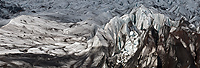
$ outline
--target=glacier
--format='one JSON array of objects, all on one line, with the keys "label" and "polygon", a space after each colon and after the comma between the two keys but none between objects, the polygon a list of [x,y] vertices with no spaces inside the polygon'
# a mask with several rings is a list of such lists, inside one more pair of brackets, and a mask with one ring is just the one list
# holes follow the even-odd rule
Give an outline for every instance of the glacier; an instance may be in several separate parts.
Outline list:
[{"label": "glacier", "polygon": [[[101,0],[97,1],[83,0],[67,0],[69,1],[61,0],[57,1],[51,0],[46,0],[42,1],[36,0],[4,0],[9,3],[17,3],[24,8],[23,11],[17,12],[10,15],[10,19],[2,19],[4,23],[0,29],[0,44],[1,48],[0,53],[0,67],[22,68],[27,67],[36,68],[45,67],[78,68],[141,68],[145,67],[170,68],[196,68],[200,67],[200,51],[199,19],[199,11],[198,5],[199,1],[187,0],[159,0],[155,1],[147,0],[137,0],[133,1],[125,0]],[[85,10],[85,14],[81,12]],[[5,21],[9,21],[6,25]],[[6,9],[5,12],[10,11]]]}]

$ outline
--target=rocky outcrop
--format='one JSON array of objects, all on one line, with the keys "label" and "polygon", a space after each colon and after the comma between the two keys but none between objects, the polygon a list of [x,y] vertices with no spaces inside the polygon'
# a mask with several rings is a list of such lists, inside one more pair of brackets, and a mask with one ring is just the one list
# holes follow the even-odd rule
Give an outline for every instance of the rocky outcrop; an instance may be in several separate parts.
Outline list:
[{"label": "rocky outcrop", "polygon": [[10,16],[14,16],[13,15],[22,11],[24,11],[24,9],[17,5],[16,4],[8,3],[4,1],[0,0],[0,10],[1,8],[0,13],[0,18],[6,19],[10,19]]}]

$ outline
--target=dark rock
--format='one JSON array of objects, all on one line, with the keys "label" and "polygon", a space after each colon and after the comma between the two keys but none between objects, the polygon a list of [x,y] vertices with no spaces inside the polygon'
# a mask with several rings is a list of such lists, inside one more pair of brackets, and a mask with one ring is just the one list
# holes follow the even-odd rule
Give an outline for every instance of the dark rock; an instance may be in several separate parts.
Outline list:
[{"label": "dark rock", "polygon": [[25,11],[22,7],[18,6],[15,4],[8,3],[3,1],[0,1],[0,10],[1,8],[0,13],[0,17],[4,19],[10,19],[10,16],[12,16],[17,13],[24,11]]}]

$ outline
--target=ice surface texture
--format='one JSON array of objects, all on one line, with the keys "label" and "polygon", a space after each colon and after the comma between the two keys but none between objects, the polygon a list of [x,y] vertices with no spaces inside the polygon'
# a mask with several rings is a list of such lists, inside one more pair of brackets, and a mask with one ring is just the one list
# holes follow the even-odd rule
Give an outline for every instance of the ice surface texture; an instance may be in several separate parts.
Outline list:
[{"label": "ice surface texture", "polygon": [[[1,48],[0,52],[1,56],[0,62],[0,66],[5,67],[20,67],[18,68],[27,67],[51,67],[74,68],[118,68],[123,67],[128,68],[147,67],[182,68],[186,67],[193,68],[198,68],[200,65],[200,48],[199,41],[200,37],[199,32],[198,9],[197,7],[198,2],[185,0],[169,1],[171,0],[164,1],[160,0],[154,1],[137,1],[117,0],[111,1],[107,0],[103,1],[87,1],[85,0],[81,1],[74,0],[70,1],[58,0],[60,1],[48,0],[41,1],[35,0],[27,0],[23,1],[19,0],[10,0],[11,4],[15,2],[20,4],[25,10],[24,12],[20,12],[20,14],[27,14],[29,15],[24,15],[13,18],[8,24],[1,27],[0,32],[0,44]],[[85,14],[80,13],[77,11],[81,11],[84,5],[90,4],[90,2],[95,2],[92,4],[97,4],[104,7],[105,9],[95,6],[96,10],[92,10],[91,8],[86,10],[90,16],[84,16]],[[66,17],[60,18],[64,15],[79,18],[78,20],[74,20]],[[64,9],[64,5],[61,2],[69,4],[67,8]],[[72,9],[71,13],[67,11],[66,13],[62,11],[67,9]],[[56,20],[67,19],[72,21],[58,21]],[[44,2],[48,2],[46,6],[41,6]],[[73,4],[79,4],[82,6],[73,6]],[[109,5],[115,5],[111,10]],[[35,14],[28,14],[29,11]],[[52,4],[56,6],[48,7]],[[45,18],[45,14],[50,18]],[[76,13],[79,15],[70,15]],[[37,8],[39,7],[45,8],[46,9]],[[54,17],[54,16],[58,15],[58,18]],[[57,6],[61,5],[59,9]],[[106,4],[109,6],[105,8]],[[59,15],[61,12],[65,13]],[[191,4],[196,2],[197,4]],[[61,22],[67,22],[65,23],[59,23]],[[36,11],[31,11],[34,9]],[[32,5],[35,3],[36,5]],[[57,7],[53,9],[53,7]],[[69,13],[69,15],[65,14]],[[91,5],[87,6],[90,7]]]}]

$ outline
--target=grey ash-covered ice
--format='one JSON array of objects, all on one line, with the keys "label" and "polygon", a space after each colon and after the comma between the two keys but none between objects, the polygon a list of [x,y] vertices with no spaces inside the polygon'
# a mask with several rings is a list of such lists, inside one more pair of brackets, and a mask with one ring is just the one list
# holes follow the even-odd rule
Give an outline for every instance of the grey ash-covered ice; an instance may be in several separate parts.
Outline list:
[{"label": "grey ash-covered ice", "polygon": [[0,0],[0,20],[0,67],[7,68],[145,68],[143,67],[152,68],[200,68],[200,19],[199,15],[200,9],[200,1],[196,0]]}]

